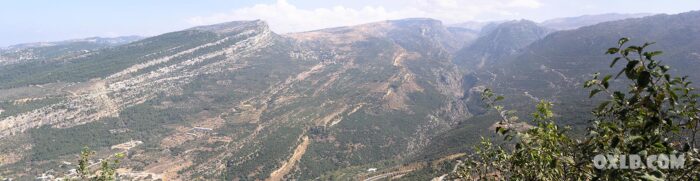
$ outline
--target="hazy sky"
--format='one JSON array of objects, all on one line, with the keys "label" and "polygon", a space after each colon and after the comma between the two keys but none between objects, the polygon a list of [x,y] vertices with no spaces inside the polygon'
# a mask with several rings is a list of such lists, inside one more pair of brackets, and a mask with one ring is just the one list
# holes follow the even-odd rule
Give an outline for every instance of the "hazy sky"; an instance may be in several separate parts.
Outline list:
[{"label": "hazy sky", "polygon": [[147,0],[14,0],[0,0],[0,47],[20,43],[44,41],[51,41],[98,36],[144,35],[149,36],[187,28],[193,26],[237,20],[261,19],[267,21],[273,30],[280,33],[309,30],[328,27],[357,24],[388,19],[396,19],[414,17],[427,17],[441,20],[448,24],[466,21],[482,21],[512,19],[527,19],[538,21],[559,17],[577,16],[587,14],[618,13],[665,13],[672,14],[694,10],[700,10],[700,0],[479,0],[348,0],[344,1],[332,0]]}]

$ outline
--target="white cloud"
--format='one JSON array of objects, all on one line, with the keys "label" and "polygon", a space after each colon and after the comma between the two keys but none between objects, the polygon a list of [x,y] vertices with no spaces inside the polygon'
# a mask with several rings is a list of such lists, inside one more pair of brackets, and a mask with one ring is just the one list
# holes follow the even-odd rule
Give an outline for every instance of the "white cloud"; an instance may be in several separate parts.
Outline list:
[{"label": "white cloud", "polygon": [[514,10],[525,8],[529,9],[538,8],[542,5],[538,0],[493,0],[489,1],[477,0],[410,0],[398,1],[407,5],[390,10],[380,6],[366,6],[358,9],[339,6],[311,9],[302,9],[284,0],[279,0],[270,4],[257,4],[252,6],[235,9],[229,12],[221,13],[205,16],[191,17],[186,21],[193,25],[204,25],[239,20],[247,20],[262,19],[269,23],[272,29],[277,32],[297,32],[332,27],[359,24],[390,19],[397,19],[415,17],[425,17],[438,19],[448,23],[455,23],[464,21],[473,20],[478,16],[514,16]]}]

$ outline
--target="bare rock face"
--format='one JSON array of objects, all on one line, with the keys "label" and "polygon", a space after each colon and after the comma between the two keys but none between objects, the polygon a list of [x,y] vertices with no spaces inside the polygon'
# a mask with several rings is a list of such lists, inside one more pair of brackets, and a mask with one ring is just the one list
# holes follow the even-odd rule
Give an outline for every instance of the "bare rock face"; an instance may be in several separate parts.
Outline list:
[{"label": "bare rock face", "polygon": [[188,30],[209,31],[224,35],[238,35],[242,33],[248,33],[244,31],[268,32],[269,32],[269,26],[264,21],[258,20],[252,21],[236,21],[225,23],[212,25],[195,27]]}]

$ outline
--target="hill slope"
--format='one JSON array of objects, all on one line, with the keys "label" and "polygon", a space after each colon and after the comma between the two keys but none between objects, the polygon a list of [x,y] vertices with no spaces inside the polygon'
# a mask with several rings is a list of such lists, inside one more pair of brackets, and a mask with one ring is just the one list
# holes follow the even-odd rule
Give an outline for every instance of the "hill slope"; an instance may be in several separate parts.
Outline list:
[{"label": "hill slope", "polygon": [[455,56],[455,63],[468,69],[480,69],[486,66],[492,65],[502,59],[518,53],[520,49],[526,47],[531,43],[542,38],[548,34],[551,30],[538,26],[535,22],[524,20],[520,20],[518,21],[511,21],[502,23],[489,30],[477,39],[469,46],[465,47],[457,52]]},{"label": "hill slope", "polygon": [[[128,149],[129,157],[126,161],[124,176],[152,175],[156,178],[189,178],[264,179],[268,177],[306,179],[327,179],[342,173],[351,173],[350,178],[364,171],[351,168],[368,166],[377,167],[391,166],[415,154],[434,136],[470,116],[462,98],[464,90],[462,73],[451,62],[451,53],[465,42],[438,21],[429,19],[406,19],[278,36],[261,21],[234,22],[194,28],[153,37],[128,44],[98,51],[83,57],[57,62],[33,62],[1,66],[2,109],[8,111],[0,115],[0,146],[4,157],[13,158],[3,164],[4,175],[23,175],[20,168],[33,168],[29,174],[39,174],[53,168],[57,175],[64,175],[69,169],[59,169],[63,161],[70,161],[84,144],[98,150],[102,155]],[[119,145],[130,145],[132,139],[144,143],[133,148]]]},{"label": "hill slope", "polygon": [[[657,58],[672,67],[671,71],[677,75],[689,75],[691,80],[700,79],[700,74],[692,69],[700,66],[700,26],[694,22],[700,21],[700,11],[672,15],[658,15],[641,18],[607,22],[574,30],[554,32],[539,40],[535,41],[522,49],[519,53],[497,60],[503,63],[473,73],[478,81],[475,85],[475,89],[488,87],[500,94],[505,94],[505,108],[517,110],[520,118],[527,118],[534,108],[536,102],[543,99],[553,102],[555,112],[562,114],[557,119],[560,124],[571,126],[577,131],[582,131],[590,117],[586,117],[591,109],[595,100],[587,99],[589,91],[583,88],[583,83],[591,77],[592,73],[599,72],[603,74],[616,74],[620,67],[608,68],[613,57],[604,54],[606,49],[615,45],[620,37],[630,37],[633,44],[656,41],[649,50],[662,50],[665,52]],[[487,130],[497,117],[491,112],[484,114],[473,112],[476,115],[455,128],[440,135],[429,147],[440,147],[444,150],[426,150],[425,155],[436,155],[452,153],[467,149],[465,145],[477,141],[480,136],[489,135]],[[469,103],[472,112],[476,110],[480,102]],[[626,86],[626,82],[617,82],[613,85]],[[474,130],[484,130],[475,134]]]},{"label": "hill slope", "polygon": [[374,176],[367,169],[394,170],[405,173],[457,152],[465,151],[465,146],[490,132],[493,113],[484,111],[478,92],[487,86],[507,95],[506,107],[519,110],[523,118],[531,111],[533,102],[542,99],[553,101],[557,112],[574,116],[560,118],[562,123],[576,126],[587,119],[576,115],[591,105],[585,94],[580,85],[594,71],[606,72],[610,57],[602,53],[620,37],[627,36],[638,42],[652,40],[659,41],[653,48],[667,50],[660,58],[677,68],[672,71],[698,77],[692,68],[698,66],[699,34],[700,13],[692,12],[675,15],[662,15],[603,23],[573,30],[554,32],[529,21],[506,22],[483,31],[480,37],[473,41],[477,32],[446,27],[441,22],[430,19],[406,19],[280,35],[272,32],[263,21],[240,21],[193,28],[152,37],[127,44],[94,50],[84,55],[52,61],[27,61],[0,66],[0,175],[21,179],[31,179],[44,173],[56,176],[71,176],[69,162],[74,162],[77,154],[84,145],[97,150],[96,160],[120,152],[127,153],[120,175],[126,179],[191,179],[260,180],[270,178],[305,180],[359,179]]}]

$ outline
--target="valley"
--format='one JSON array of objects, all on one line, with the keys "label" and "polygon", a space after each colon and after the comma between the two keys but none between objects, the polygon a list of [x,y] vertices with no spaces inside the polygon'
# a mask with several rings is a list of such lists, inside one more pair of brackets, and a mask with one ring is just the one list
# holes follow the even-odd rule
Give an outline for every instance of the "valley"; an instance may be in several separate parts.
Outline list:
[{"label": "valley", "polygon": [[[549,26],[526,20],[499,22],[477,29],[447,25],[437,20],[426,18],[390,20],[358,25],[282,34],[272,31],[266,22],[260,20],[232,22],[196,27],[146,38],[134,38],[108,45],[92,45],[88,48],[60,52],[55,55],[21,53],[40,51],[30,48],[17,47],[0,52],[0,175],[19,180],[30,180],[37,177],[70,178],[76,175],[74,168],[81,149],[86,146],[96,151],[92,165],[119,152],[126,155],[117,174],[125,180],[359,180],[445,178],[475,142],[482,137],[492,136],[498,113],[486,109],[479,94],[487,87],[507,96],[505,107],[519,109],[518,116],[527,117],[539,100],[551,101],[561,114],[557,123],[581,132],[590,118],[584,116],[595,100],[576,100],[587,95],[581,88],[592,72],[608,72],[609,57],[603,54],[607,47],[621,36],[639,37],[638,41],[657,40],[655,47],[670,50],[660,58],[668,59],[673,71],[695,77],[700,76],[692,69],[699,66],[700,26],[693,22],[700,21],[700,11],[670,15],[632,16],[605,21],[578,19],[571,24],[550,22]],[[41,46],[44,52],[58,47],[68,45]]]}]

